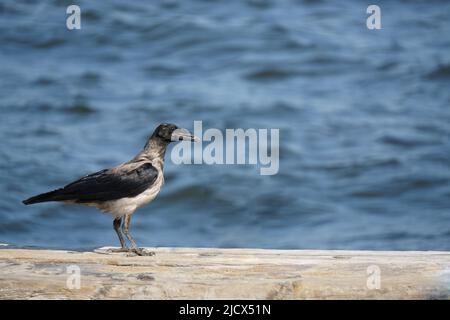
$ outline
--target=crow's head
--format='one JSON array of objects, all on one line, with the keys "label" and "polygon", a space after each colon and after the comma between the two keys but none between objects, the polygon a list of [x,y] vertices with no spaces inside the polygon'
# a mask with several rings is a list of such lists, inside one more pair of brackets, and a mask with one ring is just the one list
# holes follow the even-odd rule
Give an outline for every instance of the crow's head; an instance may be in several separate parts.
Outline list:
[{"label": "crow's head", "polygon": [[161,123],[155,130],[152,136],[153,137],[159,138],[168,143],[173,142],[185,140],[190,141],[198,141],[198,138],[190,133],[187,129],[180,128],[173,124]]}]

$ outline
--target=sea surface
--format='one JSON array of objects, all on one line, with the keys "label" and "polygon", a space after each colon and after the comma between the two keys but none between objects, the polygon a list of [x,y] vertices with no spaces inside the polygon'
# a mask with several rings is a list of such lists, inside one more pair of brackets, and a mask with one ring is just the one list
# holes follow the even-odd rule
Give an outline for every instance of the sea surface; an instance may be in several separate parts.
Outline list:
[{"label": "sea surface", "polygon": [[[89,207],[52,203],[24,206],[20,201],[30,196],[60,187],[86,174],[127,161],[140,150],[155,127],[162,122],[170,122],[192,130],[194,120],[202,120],[204,128],[276,128],[280,130],[280,167],[277,175],[261,176],[256,165],[174,165],[167,156],[165,169],[166,183],[156,201],[134,213],[131,232],[141,246],[255,247],[262,248],[407,250],[450,250],[450,1],[376,1],[381,8],[382,30],[370,30],[366,27],[367,1],[301,1],[297,0],[181,1],[23,1],[1,0],[0,8],[0,242],[20,246],[81,249],[118,244],[110,217]],[[66,7],[74,3],[81,7],[81,30],[66,29]]]}]

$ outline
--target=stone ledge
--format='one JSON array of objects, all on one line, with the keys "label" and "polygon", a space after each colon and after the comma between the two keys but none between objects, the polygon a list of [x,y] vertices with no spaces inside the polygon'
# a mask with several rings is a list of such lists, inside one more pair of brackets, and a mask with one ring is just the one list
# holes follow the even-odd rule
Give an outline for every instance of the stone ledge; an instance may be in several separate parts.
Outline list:
[{"label": "stone ledge", "polygon": [[[157,255],[146,257],[132,256],[122,253],[108,253],[104,248],[91,252],[82,252],[54,250],[19,249],[0,247],[0,299],[7,299],[446,299],[450,298],[450,252],[416,251],[360,251],[302,250],[230,249],[196,248],[147,248]],[[80,267],[80,289],[71,289],[68,270],[68,266]],[[379,289],[377,289],[377,279],[373,272],[380,273]]]}]

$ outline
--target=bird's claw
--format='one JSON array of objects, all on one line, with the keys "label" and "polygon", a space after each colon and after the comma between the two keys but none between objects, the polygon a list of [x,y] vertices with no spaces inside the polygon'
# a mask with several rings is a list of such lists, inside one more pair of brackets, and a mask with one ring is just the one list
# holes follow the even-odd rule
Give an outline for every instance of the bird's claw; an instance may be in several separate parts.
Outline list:
[{"label": "bird's claw", "polygon": [[110,248],[106,250],[107,252],[112,253],[120,253],[129,252],[130,250],[130,249],[125,247],[125,248],[123,247],[121,248]]},{"label": "bird's claw", "polygon": [[134,248],[130,249],[130,252],[134,253],[139,256],[154,256],[155,254],[155,252],[149,251],[143,248]]},{"label": "bird's claw", "polygon": [[105,250],[109,253],[128,253],[130,257],[131,256],[135,255],[142,256],[154,256],[155,254],[155,252],[149,251],[143,248],[127,248],[121,247],[123,248],[112,248]]}]

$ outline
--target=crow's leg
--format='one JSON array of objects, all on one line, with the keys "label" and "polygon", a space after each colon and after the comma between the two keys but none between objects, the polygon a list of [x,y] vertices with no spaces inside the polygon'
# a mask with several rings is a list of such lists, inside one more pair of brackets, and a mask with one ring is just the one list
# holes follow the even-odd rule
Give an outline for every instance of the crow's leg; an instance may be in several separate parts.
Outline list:
[{"label": "crow's leg", "polygon": [[122,249],[128,249],[126,245],[121,231],[120,232],[120,227],[122,222],[122,218],[116,218],[113,223],[114,229],[116,232],[118,236],[121,246]]},{"label": "crow's leg", "polygon": [[151,256],[155,254],[154,252],[150,252],[146,251],[143,249],[138,247],[135,241],[131,235],[129,229],[130,227],[131,215],[126,215],[124,218],[124,222],[122,226],[122,230],[125,235],[130,242],[131,244],[131,251],[141,256]]},{"label": "crow's leg", "polygon": [[122,218],[120,217],[114,219],[113,224],[114,229],[118,236],[121,246],[121,248],[119,249],[110,249],[107,251],[112,252],[129,252],[129,250],[125,242],[121,231],[120,228],[122,222]]}]

